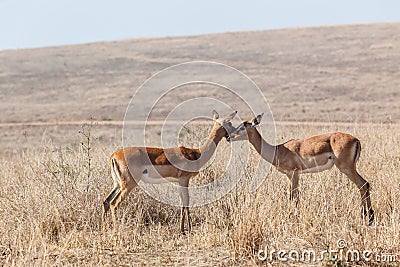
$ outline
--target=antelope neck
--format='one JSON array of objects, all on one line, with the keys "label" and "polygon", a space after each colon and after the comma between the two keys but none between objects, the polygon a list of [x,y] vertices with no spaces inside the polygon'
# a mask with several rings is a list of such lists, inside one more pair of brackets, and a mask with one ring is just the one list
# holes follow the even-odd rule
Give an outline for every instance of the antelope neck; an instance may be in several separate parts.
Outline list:
[{"label": "antelope neck", "polygon": [[255,129],[249,132],[249,141],[260,155],[264,159],[268,162],[274,165],[276,164],[276,146],[270,144],[266,141],[264,140],[260,134],[257,129]]}]

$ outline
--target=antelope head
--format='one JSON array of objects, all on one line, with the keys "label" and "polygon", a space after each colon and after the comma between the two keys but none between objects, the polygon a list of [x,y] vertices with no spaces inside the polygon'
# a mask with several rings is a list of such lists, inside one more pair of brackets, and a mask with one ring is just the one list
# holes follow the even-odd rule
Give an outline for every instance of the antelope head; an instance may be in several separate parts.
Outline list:
[{"label": "antelope head", "polygon": [[259,125],[263,116],[264,113],[258,115],[254,118],[243,122],[237,127],[233,130],[231,132],[227,138],[227,141],[231,142],[235,141],[244,140],[248,140],[248,137],[251,136],[253,131],[256,131],[255,127]]},{"label": "antelope head", "polygon": [[231,133],[233,131],[236,129],[232,124],[231,121],[236,115],[237,111],[234,112],[224,117],[220,118],[219,114],[214,110],[213,111],[213,120],[215,121],[214,130],[217,136],[225,137],[228,140]]}]

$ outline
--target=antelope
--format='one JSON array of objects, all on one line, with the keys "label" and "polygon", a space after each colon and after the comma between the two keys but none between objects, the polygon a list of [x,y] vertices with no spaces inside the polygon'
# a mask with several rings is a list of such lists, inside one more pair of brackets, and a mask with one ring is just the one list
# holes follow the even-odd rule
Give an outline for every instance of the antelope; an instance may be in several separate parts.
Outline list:
[{"label": "antelope", "polygon": [[360,141],[355,137],[349,134],[340,132],[334,132],[315,135],[301,140],[290,140],[282,144],[276,145],[272,145],[263,139],[256,127],[260,124],[263,114],[259,114],[254,119],[242,122],[227,138],[228,141],[248,140],[260,155],[265,160],[277,168],[281,172],[287,175],[291,182],[290,195],[290,199],[298,203],[299,185],[300,174],[305,173],[313,173],[331,169],[334,165],[352,181],[358,188],[361,194],[362,208],[362,214],[365,218],[369,218],[368,225],[372,225],[374,220],[374,212],[371,206],[370,191],[370,185],[357,171],[356,164],[360,156],[361,148]]},{"label": "antelope", "polygon": [[178,183],[179,195],[181,204],[180,223],[180,231],[185,235],[185,217],[187,221],[187,231],[191,232],[191,227],[189,211],[189,195],[188,188],[190,178],[196,176],[199,172],[200,168],[205,165],[214,153],[218,144],[224,137],[228,137],[230,132],[235,129],[230,122],[236,115],[236,111],[226,117],[220,118],[217,112],[213,109],[213,119],[215,122],[211,130],[207,139],[200,148],[187,148],[182,146],[170,148],[146,147],[126,147],[115,152],[110,156],[111,174],[114,183],[114,187],[105,199],[103,203],[103,221],[111,207],[112,218],[115,227],[116,221],[116,210],[120,204],[135,187],[140,180],[146,183],[159,184],[169,182]]}]

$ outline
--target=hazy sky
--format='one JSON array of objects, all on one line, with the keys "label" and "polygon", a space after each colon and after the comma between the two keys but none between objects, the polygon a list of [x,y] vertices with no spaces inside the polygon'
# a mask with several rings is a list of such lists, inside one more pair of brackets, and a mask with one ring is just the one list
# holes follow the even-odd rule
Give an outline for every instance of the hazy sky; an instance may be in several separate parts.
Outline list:
[{"label": "hazy sky", "polygon": [[92,42],[106,40],[115,40],[142,37],[155,37],[189,35],[242,30],[255,30],[324,25],[379,22],[400,22],[400,0],[272,0],[250,0],[246,1],[224,0],[161,0],[157,1],[151,0],[79,0],[0,0],[0,50]]}]

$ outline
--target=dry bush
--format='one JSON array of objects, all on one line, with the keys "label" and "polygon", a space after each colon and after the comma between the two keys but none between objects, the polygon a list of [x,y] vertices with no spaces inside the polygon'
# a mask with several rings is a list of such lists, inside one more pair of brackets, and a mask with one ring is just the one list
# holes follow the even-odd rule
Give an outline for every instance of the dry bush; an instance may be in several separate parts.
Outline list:
[{"label": "dry bush", "polygon": [[[129,196],[118,211],[120,222],[116,230],[101,221],[102,201],[112,187],[108,162],[109,155],[117,146],[93,139],[91,156],[91,168],[88,176],[88,155],[79,143],[62,147],[46,147],[15,152],[10,156],[2,156],[0,163],[1,175],[0,190],[0,260],[2,265],[175,265],[250,265],[265,264],[257,259],[257,252],[265,246],[277,249],[303,249],[312,248],[319,251],[329,248],[336,248],[338,239],[346,240],[350,249],[370,249],[377,253],[394,253],[400,261],[400,183],[400,160],[397,143],[400,138],[398,126],[383,125],[342,129],[359,137],[362,143],[362,151],[358,167],[360,173],[372,184],[372,203],[376,213],[376,225],[371,227],[363,226],[360,214],[360,197],[357,188],[345,176],[335,169],[315,174],[302,175],[300,202],[298,207],[289,201],[289,183],[286,177],[272,168],[258,190],[253,193],[249,192],[251,176],[260,157],[251,149],[250,161],[233,162],[229,166],[229,145],[223,140],[218,148],[214,162],[190,183],[197,186],[214,180],[228,165],[232,173],[238,173],[246,167],[248,175],[243,176],[236,187],[229,194],[209,205],[191,209],[194,230],[190,235],[182,236],[179,232],[179,208],[166,205],[153,199],[137,188]],[[278,128],[277,140],[309,136],[313,133],[339,129],[335,127],[287,127]],[[204,139],[209,129],[199,129],[181,138],[182,143],[198,146],[190,141]],[[341,261],[327,260],[319,264],[340,266]],[[242,146],[248,147],[248,142],[242,142]]]}]

